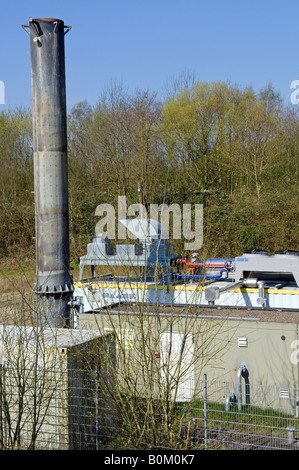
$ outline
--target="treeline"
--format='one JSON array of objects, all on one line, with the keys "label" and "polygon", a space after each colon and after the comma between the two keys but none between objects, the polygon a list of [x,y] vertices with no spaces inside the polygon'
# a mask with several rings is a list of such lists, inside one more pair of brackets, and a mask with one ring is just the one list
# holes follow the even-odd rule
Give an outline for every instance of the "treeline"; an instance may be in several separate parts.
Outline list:
[{"label": "treeline", "polygon": [[[71,254],[73,260],[85,253],[86,244],[94,233],[96,221],[95,210],[100,203],[110,203],[116,207],[118,196],[126,196],[128,204],[142,201],[146,206],[152,203],[204,204],[204,241],[201,256],[236,256],[245,249],[262,248],[272,253],[280,249],[299,249],[299,187],[299,116],[296,106],[286,106],[270,84],[258,93],[220,82],[206,83],[194,82],[189,85],[177,87],[161,102],[154,93],[140,90],[130,94],[120,85],[113,85],[104,91],[94,107],[85,102],[78,103],[68,115],[68,134],[70,223]],[[31,110],[16,109],[0,114],[0,248],[1,260],[10,257],[34,258],[34,207]],[[183,241],[174,240],[174,252],[182,254]]]}]

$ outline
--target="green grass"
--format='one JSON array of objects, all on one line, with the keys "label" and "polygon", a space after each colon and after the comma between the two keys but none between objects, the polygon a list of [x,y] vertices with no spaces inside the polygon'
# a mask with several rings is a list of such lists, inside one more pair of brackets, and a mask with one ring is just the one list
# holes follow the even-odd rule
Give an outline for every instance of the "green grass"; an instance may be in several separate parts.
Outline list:
[{"label": "green grass", "polygon": [[[207,404],[207,427],[211,429],[221,428],[223,430],[244,431],[246,428],[246,432],[257,432],[261,434],[281,435],[285,436],[287,426],[299,427],[299,420],[292,415],[270,408],[263,408],[249,405],[243,407],[239,411],[237,405],[232,405],[228,413],[224,404],[209,402]],[[186,416],[186,420],[191,419],[196,419],[196,423],[199,428],[204,426],[204,401],[198,401],[190,403],[177,403],[176,410],[177,415]]]}]

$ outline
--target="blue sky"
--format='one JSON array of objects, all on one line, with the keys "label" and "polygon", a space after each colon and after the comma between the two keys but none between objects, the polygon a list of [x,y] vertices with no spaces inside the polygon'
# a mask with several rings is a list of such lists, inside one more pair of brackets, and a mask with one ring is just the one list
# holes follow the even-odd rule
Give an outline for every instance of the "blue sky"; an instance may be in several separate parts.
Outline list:
[{"label": "blue sky", "polygon": [[92,106],[96,103],[102,91],[112,82],[122,83],[131,92],[138,88],[155,92],[162,98],[166,86],[183,72],[195,75],[198,80],[211,82],[221,80],[244,87],[249,85],[257,92],[270,81],[286,102],[290,102],[292,80],[299,80],[299,0],[142,0],[44,0],[40,2],[29,0],[0,0],[1,14],[0,42],[1,52],[0,79],[5,84],[5,105],[0,105],[0,110],[20,106],[31,107],[29,36],[21,27],[29,18],[50,17],[60,18],[73,29],[65,36],[66,54],[67,104],[69,110],[80,101],[87,100]]}]

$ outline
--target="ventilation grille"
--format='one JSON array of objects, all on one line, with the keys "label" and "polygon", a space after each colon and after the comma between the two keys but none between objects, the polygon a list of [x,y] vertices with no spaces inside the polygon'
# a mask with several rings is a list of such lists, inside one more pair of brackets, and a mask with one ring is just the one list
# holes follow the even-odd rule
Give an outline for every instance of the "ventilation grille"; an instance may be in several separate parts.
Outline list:
[{"label": "ventilation grille", "polygon": [[280,388],[279,391],[279,398],[285,399],[289,399],[290,397],[290,393],[288,388]]},{"label": "ventilation grille", "polygon": [[241,347],[246,347],[248,346],[248,342],[246,337],[239,337],[238,340],[238,346]]}]

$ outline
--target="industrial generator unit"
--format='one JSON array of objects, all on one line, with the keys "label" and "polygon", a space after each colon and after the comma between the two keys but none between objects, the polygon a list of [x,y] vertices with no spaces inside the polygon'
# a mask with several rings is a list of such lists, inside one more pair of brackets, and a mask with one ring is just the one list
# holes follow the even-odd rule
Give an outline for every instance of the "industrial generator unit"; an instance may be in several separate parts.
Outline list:
[{"label": "industrial generator unit", "polygon": [[[171,244],[163,238],[163,230],[159,223],[150,219],[134,219],[134,235],[139,234],[139,242],[132,244],[118,244],[114,247],[107,237],[101,235],[95,236],[87,248],[87,255],[80,257],[80,280],[74,283],[74,291],[73,306],[81,313],[98,311],[106,307],[127,302],[179,306],[185,305],[206,307],[229,308],[292,310],[299,310],[299,252],[288,250],[278,252],[271,256],[267,252],[260,250],[252,250],[234,258],[213,258],[198,262],[194,253],[189,259],[182,259],[172,253]],[[128,272],[130,268],[140,268],[139,275],[122,274],[118,275],[107,272],[103,274],[96,273],[99,268],[117,266]],[[84,277],[86,266],[90,267],[90,276]],[[121,221],[125,226],[130,227],[131,220]],[[144,232],[147,223],[148,231]]]}]

